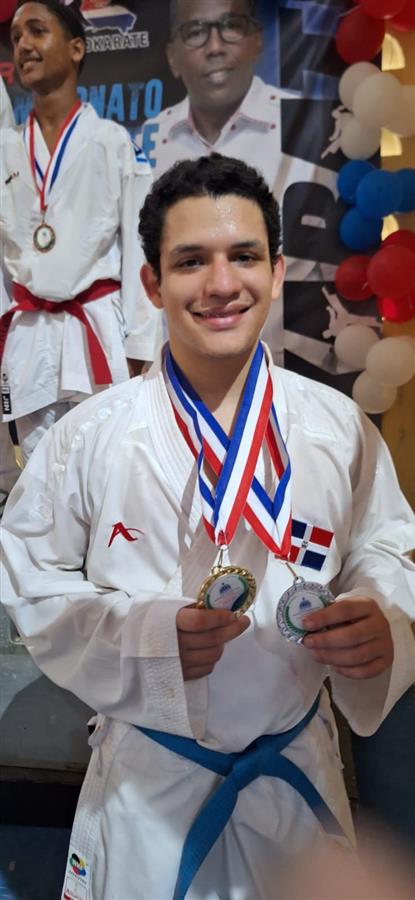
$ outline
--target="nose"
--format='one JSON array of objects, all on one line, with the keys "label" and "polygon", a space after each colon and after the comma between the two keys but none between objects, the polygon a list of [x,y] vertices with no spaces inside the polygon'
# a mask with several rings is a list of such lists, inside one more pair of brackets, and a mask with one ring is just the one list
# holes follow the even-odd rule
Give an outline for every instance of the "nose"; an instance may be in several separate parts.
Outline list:
[{"label": "nose", "polygon": [[237,298],[242,290],[242,283],[237,269],[233,263],[227,259],[222,258],[213,260],[208,269],[205,285],[205,293],[208,298],[219,298],[223,300],[228,300]]},{"label": "nose", "polygon": [[216,55],[225,52],[226,48],[225,43],[222,39],[220,33],[218,25],[211,25],[210,32],[208,40],[205,46],[205,52],[209,55],[211,54]]},{"label": "nose", "polygon": [[30,36],[27,32],[22,32],[19,36],[14,43],[14,54],[16,55],[23,52],[32,50],[32,44]]}]

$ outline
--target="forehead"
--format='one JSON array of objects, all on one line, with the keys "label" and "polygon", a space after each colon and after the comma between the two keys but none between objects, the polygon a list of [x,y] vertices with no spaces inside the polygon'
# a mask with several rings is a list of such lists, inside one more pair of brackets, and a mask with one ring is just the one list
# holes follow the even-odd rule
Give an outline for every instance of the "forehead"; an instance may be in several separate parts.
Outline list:
[{"label": "forehead", "polygon": [[170,254],[178,246],[204,247],[217,250],[229,248],[234,244],[251,241],[260,241],[267,246],[268,242],[265,221],[261,209],[257,203],[247,198],[230,194],[217,197],[206,196],[186,198],[175,203],[166,213],[162,236],[162,253]]},{"label": "forehead", "polygon": [[177,0],[176,19],[178,24],[191,20],[216,20],[222,16],[230,12],[246,14],[250,14],[250,5],[249,0]]},{"label": "forehead", "polygon": [[26,21],[34,19],[47,22],[50,26],[53,23],[57,23],[63,30],[63,25],[55,14],[44,5],[36,2],[26,2],[16,12],[12,21],[11,28],[23,25]]}]

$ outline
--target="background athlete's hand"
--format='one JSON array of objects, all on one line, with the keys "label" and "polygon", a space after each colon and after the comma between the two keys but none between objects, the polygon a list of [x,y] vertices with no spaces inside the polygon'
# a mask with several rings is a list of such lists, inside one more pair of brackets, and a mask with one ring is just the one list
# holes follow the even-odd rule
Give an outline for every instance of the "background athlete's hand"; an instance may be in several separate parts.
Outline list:
[{"label": "background athlete's hand", "polygon": [[303,646],[311,650],[313,658],[317,661],[330,666],[338,673],[351,679],[364,679],[374,677],[385,671],[392,663],[394,653],[390,627],[386,618],[376,602],[366,597],[341,600],[323,609],[303,617],[303,625],[310,633],[303,639]]},{"label": "background athlete's hand", "polygon": [[197,679],[209,675],[222,655],[225,644],[242,634],[250,624],[250,620],[246,615],[236,618],[234,613],[228,610],[217,610],[199,609],[189,605],[179,610],[176,619],[178,637],[179,651],[184,680]]}]

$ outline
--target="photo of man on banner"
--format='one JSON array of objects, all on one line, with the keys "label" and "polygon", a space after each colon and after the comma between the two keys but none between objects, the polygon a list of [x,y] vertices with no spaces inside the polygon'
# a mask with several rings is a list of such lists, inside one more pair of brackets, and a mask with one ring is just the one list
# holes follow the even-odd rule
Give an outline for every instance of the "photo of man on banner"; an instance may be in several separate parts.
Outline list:
[{"label": "photo of man on banner", "polygon": [[[286,303],[271,312],[263,333],[272,350],[275,361],[284,364],[285,351],[297,358],[300,372],[303,360],[308,368],[304,374],[317,376],[310,366],[327,374],[328,381],[351,371],[330,352],[336,332],[335,321],[348,322],[349,314],[332,287],[321,283],[333,281],[334,271],[344,254],[337,238],[337,224],[343,208],[336,202],[336,167],[319,164],[321,159],[314,153],[322,139],[322,131],[331,129],[332,105],[326,101],[302,100],[300,92],[266,83],[254,70],[265,45],[271,43],[262,26],[259,0],[170,0],[170,29],[166,52],[172,75],[183,82],[188,94],[181,101],[164,109],[143,128],[151,128],[151,142],[145,147],[157,178],[176,161],[217,152],[238,158],[256,167],[265,178],[282,208],[284,250],[287,261],[287,282],[294,283],[287,309],[287,287],[284,293]],[[298,333],[294,322],[301,317],[301,308],[310,301],[309,291],[303,296],[305,282],[314,282],[312,302],[325,326],[316,333]],[[302,146],[293,146],[293,134],[302,132],[299,122],[307,115],[308,127]],[[275,47],[274,74],[268,65],[269,78],[276,78],[280,55]],[[362,317],[362,324],[373,326],[377,321],[369,314]],[[310,143],[314,158],[310,158]]]}]

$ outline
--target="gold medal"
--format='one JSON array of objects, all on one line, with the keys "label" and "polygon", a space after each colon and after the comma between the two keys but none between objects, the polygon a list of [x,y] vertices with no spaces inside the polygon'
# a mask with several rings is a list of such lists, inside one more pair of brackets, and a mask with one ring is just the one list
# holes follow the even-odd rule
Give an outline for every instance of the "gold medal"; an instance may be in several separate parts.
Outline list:
[{"label": "gold medal", "polygon": [[224,548],[220,549],[218,564],[214,565],[211,572],[201,585],[197,599],[197,606],[209,609],[227,609],[233,611],[237,617],[242,616],[253,603],[256,595],[256,581],[252,573],[243,567],[230,565],[222,566],[223,552]]},{"label": "gold medal", "polygon": [[56,235],[54,230],[51,226],[44,222],[42,222],[36,229],[33,236],[33,242],[36,249],[41,252],[47,252],[51,250],[55,244],[56,240]]}]

